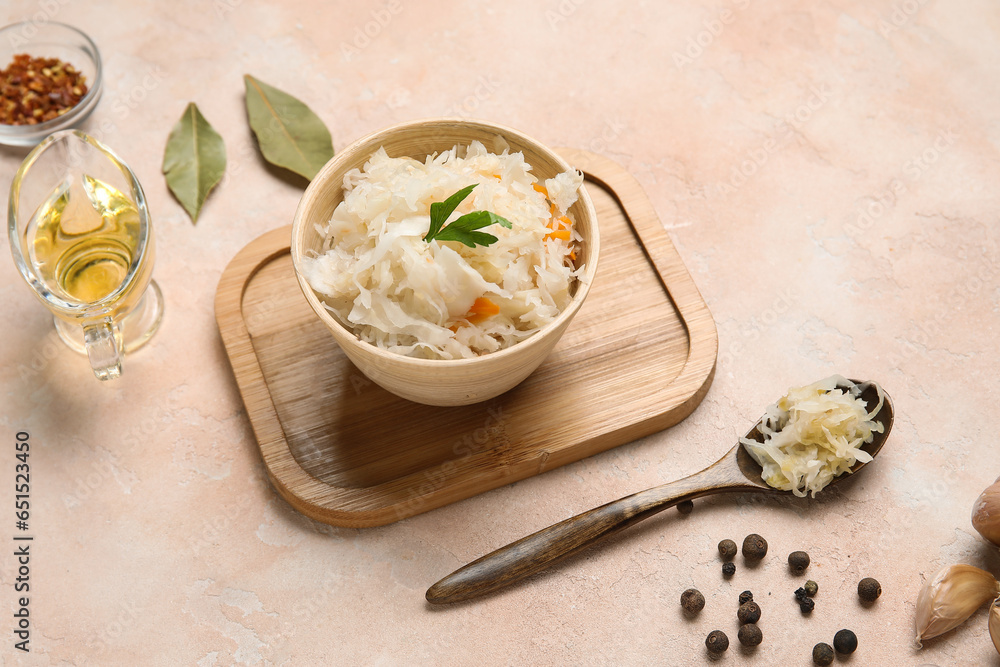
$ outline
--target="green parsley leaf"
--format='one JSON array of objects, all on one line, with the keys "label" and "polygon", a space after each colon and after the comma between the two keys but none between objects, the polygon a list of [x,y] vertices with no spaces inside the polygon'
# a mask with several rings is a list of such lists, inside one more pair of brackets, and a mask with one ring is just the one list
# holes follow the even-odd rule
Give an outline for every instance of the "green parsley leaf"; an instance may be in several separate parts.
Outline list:
[{"label": "green parsley leaf", "polygon": [[488,211],[476,211],[463,215],[443,228],[447,219],[477,185],[473,184],[457,192],[442,202],[433,203],[430,208],[430,224],[428,232],[422,239],[427,242],[434,240],[460,242],[469,247],[486,246],[496,242],[498,238],[488,233],[475,231],[494,223],[510,229],[513,225],[506,219]]},{"label": "green parsley leaf", "polygon": [[497,237],[487,233],[474,230],[494,224],[499,224],[504,227],[511,228],[512,224],[507,219],[487,211],[477,211],[462,216],[451,223],[437,234],[434,238],[441,240],[459,241],[470,247],[477,245],[487,246],[498,241]]},{"label": "green parsley leaf", "polygon": [[448,198],[443,202],[432,203],[430,207],[430,226],[427,234],[423,240],[428,241],[434,239],[448,218],[462,201],[469,195],[476,186],[476,183],[457,192]]}]

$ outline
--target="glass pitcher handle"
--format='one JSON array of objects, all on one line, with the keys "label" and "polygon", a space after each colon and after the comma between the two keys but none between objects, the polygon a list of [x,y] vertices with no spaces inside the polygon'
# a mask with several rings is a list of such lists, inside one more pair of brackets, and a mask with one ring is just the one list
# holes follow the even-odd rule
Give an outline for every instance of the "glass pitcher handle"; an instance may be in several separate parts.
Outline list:
[{"label": "glass pitcher handle", "polygon": [[120,377],[122,372],[122,366],[121,362],[122,352],[119,338],[116,334],[113,322],[110,317],[105,319],[85,324],[83,328],[85,346],[95,376],[100,380],[111,380]]}]

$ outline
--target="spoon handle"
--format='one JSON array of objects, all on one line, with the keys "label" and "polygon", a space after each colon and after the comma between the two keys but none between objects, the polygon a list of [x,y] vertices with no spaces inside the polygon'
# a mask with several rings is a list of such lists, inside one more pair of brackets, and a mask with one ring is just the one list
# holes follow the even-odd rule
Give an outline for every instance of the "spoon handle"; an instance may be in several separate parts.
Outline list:
[{"label": "spoon handle", "polygon": [[728,491],[762,491],[767,489],[750,484],[738,469],[732,470],[724,464],[731,456],[714,465],[686,478],[633,494],[577,515],[532,534],[469,563],[431,586],[426,593],[427,602],[437,604],[458,602],[489,593],[540,571],[549,565],[603,538],[685,500]]}]

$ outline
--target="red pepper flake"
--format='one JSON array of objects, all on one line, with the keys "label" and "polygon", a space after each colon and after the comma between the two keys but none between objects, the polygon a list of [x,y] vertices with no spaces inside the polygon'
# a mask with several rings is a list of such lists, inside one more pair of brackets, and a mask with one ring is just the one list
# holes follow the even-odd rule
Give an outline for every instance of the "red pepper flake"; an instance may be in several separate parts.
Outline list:
[{"label": "red pepper flake", "polygon": [[87,92],[85,77],[71,65],[54,58],[35,58],[25,54],[17,54],[5,70],[0,70],[0,124],[13,125],[33,125],[53,119],[65,113],[78,104]]}]

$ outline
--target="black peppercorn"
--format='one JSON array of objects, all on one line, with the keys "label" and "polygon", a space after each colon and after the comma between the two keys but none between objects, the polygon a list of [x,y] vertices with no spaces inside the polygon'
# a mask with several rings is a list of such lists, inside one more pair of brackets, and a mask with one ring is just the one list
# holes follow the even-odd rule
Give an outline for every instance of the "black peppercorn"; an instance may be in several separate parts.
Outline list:
[{"label": "black peppercorn", "polygon": [[742,552],[745,559],[752,561],[758,561],[764,558],[767,552],[768,546],[766,540],[761,536],[757,534],[751,534],[746,537],[743,543]]},{"label": "black peppercorn", "polygon": [[817,594],[818,590],[818,585],[814,580],[809,580],[804,584],[804,589],[805,595],[809,597],[813,597]]},{"label": "black peppercorn", "polygon": [[726,634],[720,630],[713,630],[707,637],[705,643],[708,651],[714,654],[724,653],[729,648],[729,640]]},{"label": "black peppercorn", "polygon": [[827,667],[833,663],[835,655],[834,650],[829,644],[823,643],[822,642],[815,645],[812,653],[813,663],[822,667]]},{"label": "black peppercorn", "polygon": [[873,603],[881,594],[881,587],[878,581],[873,578],[867,577],[858,582],[858,594],[861,600],[866,603]]},{"label": "black peppercorn", "polygon": [[758,646],[762,641],[762,632],[758,626],[754,623],[748,623],[741,626],[738,631],[738,639],[743,646]]},{"label": "black peppercorn", "polygon": [[740,624],[755,623],[760,619],[761,613],[761,607],[755,602],[750,600],[739,607],[737,614]]},{"label": "black peppercorn", "polygon": [[719,553],[724,560],[730,560],[735,557],[737,550],[737,545],[732,539],[724,539],[718,544]]},{"label": "black peppercorn", "polygon": [[804,587],[800,587],[793,593],[800,607],[800,611],[803,613],[809,613],[813,611],[815,604]]},{"label": "black peppercorn", "polygon": [[743,592],[739,596],[739,604],[742,605],[748,602],[753,600],[753,593],[748,590]]},{"label": "black peppercorn", "polygon": [[692,500],[686,500],[677,504],[677,509],[680,514],[685,515],[690,514],[693,510],[694,506]]},{"label": "black peppercorn", "polygon": [[680,598],[681,606],[687,614],[694,615],[701,611],[705,606],[705,599],[702,593],[696,589],[687,589],[682,593]]},{"label": "black peppercorn", "polygon": [[843,654],[851,654],[857,649],[858,641],[855,633],[847,629],[841,629],[835,635],[833,645],[836,652]]},{"label": "black peppercorn", "polygon": [[805,551],[794,551],[788,555],[788,563],[790,568],[795,575],[802,575],[810,564],[810,557]]},{"label": "black peppercorn", "polygon": [[729,577],[734,575],[736,571],[736,565],[732,562],[727,562],[722,565],[722,572],[724,576]]}]

